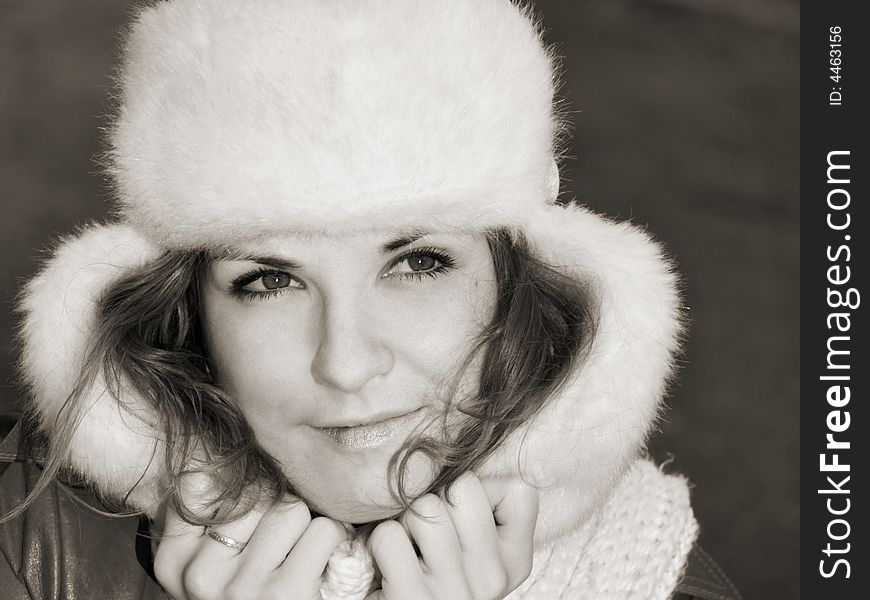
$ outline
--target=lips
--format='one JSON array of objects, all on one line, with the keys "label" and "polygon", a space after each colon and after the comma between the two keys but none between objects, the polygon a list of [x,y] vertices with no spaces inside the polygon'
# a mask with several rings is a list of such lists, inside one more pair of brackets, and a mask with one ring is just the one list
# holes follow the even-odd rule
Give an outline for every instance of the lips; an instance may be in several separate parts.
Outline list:
[{"label": "lips", "polygon": [[422,409],[417,409],[410,412],[396,416],[385,418],[360,425],[343,427],[333,427],[315,428],[340,445],[355,449],[363,449],[374,448],[382,445],[399,434],[408,431],[419,419]]}]

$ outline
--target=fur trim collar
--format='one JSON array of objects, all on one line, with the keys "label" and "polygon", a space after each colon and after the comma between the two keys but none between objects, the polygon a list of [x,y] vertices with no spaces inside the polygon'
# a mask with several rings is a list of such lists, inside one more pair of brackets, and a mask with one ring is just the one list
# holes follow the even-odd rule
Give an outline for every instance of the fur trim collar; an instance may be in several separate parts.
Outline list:
[{"label": "fur trim collar", "polygon": [[[599,330],[588,358],[558,395],[536,419],[520,431],[486,465],[481,475],[496,477],[515,475],[520,464],[527,479],[544,488],[538,534],[543,540],[582,523],[603,500],[641,449],[657,414],[678,344],[681,326],[675,276],[655,243],[642,231],[626,223],[613,223],[577,206],[543,206],[529,213],[524,232],[538,255],[592,287],[598,300]],[[123,275],[155,258],[161,251],[128,224],[93,226],[62,243],[43,271],[28,284],[23,295],[22,368],[43,428],[51,435],[55,417],[71,390],[96,324],[95,304],[102,291]],[[121,497],[139,481],[128,503],[137,508],[153,512],[163,476],[158,469],[161,441],[148,424],[154,420],[132,389],[119,401],[107,393],[104,382],[98,377],[76,412],[82,422],[73,440],[70,463],[108,496]]]}]

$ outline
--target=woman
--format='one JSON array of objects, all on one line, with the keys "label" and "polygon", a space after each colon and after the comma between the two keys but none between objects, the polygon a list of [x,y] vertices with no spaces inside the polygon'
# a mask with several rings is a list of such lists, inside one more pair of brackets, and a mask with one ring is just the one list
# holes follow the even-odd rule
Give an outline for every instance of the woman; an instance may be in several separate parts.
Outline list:
[{"label": "woman", "polygon": [[[4,455],[22,461],[4,471],[4,586],[20,596],[225,598],[229,597],[482,598],[669,598],[680,581],[697,532],[684,479],[664,474],[639,456],[657,413],[681,332],[674,276],[658,247],[642,231],[558,202],[558,135],[565,129],[554,107],[554,61],[529,13],[506,0],[344,2],[255,0],[170,0],[144,8],[129,31],[106,164],[118,191],[118,222],[91,226],[64,242],[23,294],[22,369],[31,392],[28,418],[4,444]],[[134,547],[131,517],[101,520],[72,501],[68,489],[93,508],[149,516],[138,529],[155,543]],[[703,592],[690,573],[680,585]]]}]

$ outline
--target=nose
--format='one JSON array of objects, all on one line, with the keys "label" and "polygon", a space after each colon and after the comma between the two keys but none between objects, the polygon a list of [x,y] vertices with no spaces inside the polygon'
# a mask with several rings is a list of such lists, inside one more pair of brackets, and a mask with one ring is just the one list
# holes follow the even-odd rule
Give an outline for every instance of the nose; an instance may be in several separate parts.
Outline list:
[{"label": "nose", "polygon": [[364,300],[356,297],[337,300],[324,301],[322,306],[318,344],[311,366],[311,373],[317,383],[348,393],[359,392],[375,377],[389,373],[393,368],[394,356],[383,331],[365,308]]}]

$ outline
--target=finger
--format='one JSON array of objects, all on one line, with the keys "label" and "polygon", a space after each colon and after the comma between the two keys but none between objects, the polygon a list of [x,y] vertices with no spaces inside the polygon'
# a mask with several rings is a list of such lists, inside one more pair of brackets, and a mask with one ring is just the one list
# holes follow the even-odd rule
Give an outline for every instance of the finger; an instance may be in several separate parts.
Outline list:
[{"label": "finger", "polygon": [[[203,600],[221,597],[234,581],[238,581],[238,571],[242,564],[240,557],[241,553],[238,548],[229,547],[207,535],[205,528],[201,528],[202,532],[199,544],[182,573],[182,583],[185,593],[193,600]],[[246,543],[266,509],[261,506],[257,506],[237,521],[216,526],[211,529],[235,541]]]},{"label": "finger", "polygon": [[318,517],[310,521],[304,532],[293,547],[283,564],[276,573],[284,581],[298,584],[298,580],[318,579],[323,573],[331,555],[338,545],[347,540],[349,536],[347,529],[338,522],[326,517]]},{"label": "finger", "polygon": [[248,538],[247,545],[240,557],[239,575],[245,576],[269,573],[280,567],[291,550],[303,534],[311,521],[311,515],[307,506],[297,498],[293,497],[273,506],[264,515]]},{"label": "finger", "polygon": [[507,572],[503,561],[501,544],[489,499],[481,481],[473,473],[466,473],[454,482],[447,491],[447,498],[453,503],[445,502],[447,510],[454,524],[462,550],[462,558],[469,585],[475,598],[487,598],[500,596],[508,582]]},{"label": "finger", "polygon": [[398,521],[404,526],[419,549],[426,571],[441,574],[453,573],[455,577],[465,572],[462,562],[462,550],[456,530],[444,500],[433,494],[427,494],[414,501],[411,506],[419,515],[411,511],[404,511]]},{"label": "finger", "polygon": [[207,520],[214,516],[215,508],[215,502],[219,495],[219,488],[209,475],[201,472],[192,472],[183,476],[178,490],[179,501],[192,515],[201,520]]},{"label": "finger", "polygon": [[[445,501],[433,494],[426,494],[413,502],[411,506],[419,515],[411,511],[405,511],[398,520],[406,529],[420,550],[423,572],[429,582],[427,587],[438,590],[440,597],[460,599],[472,597],[468,578],[473,575],[465,567],[461,548],[455,526],[451,519]],[[419,584],[426,585],[422,579]]]},{"label": "finger", "polygon": [[173,509],[166,507],[160,519],[162,523],[162,530],[159,535],[159,542],[154,556],[153,567],[155,577],[164,589],[176,600],[187,600],[188,596],[184,591],[182,576],[184,569],[201,544],[201,539],[203,528],[191,525],[179,517]]},{"label": "finger", "polygon": [[[257,505],[237,520],[219,525],[209,526],[210,530],[232,541],[247,545],[254,532],[267,510],[265,505]],[[239,557],[246,548],[242,550],[227,545],[209,536],[205,528],[203,529],[201,554],[205,560],[220,560]]]},{"label": "finger", "polygon": [[519,480],[484,480],[483,485],[493,506],[493,513],[501,545],[502,559],[507,571],[508,589],[515,589],[528,577],[532,569],[534,549],[534,534],[538,513],[538,490]]},{"label": "finger", "polygon": [[537,489],[517,479],[485,479],[481,482],[489,500],[499,537],[504,541],[515,542],[523,542],[533,537],[537,519],[539,498]]},{"label": "finger", "polygon": [[466,473],[454,482],[446,492],[446,497],[451,502],[445,502],[449,514],[455,526],[463,552],[468,556],[481,556],[492,553],[498,549],[498,535],[492,508],[487,494],[481,481],[474,475],[470,473]]},{"label": "finger", "polygon": [[189,539],[198,540],[202,533],[203,528],[200,526],[192,525],[182,519],[172,507],[167,506],[163,509],[161,517],[158,521],[161,525],[159,533],[161,544],[165,541],[173,542],[172,541]]},{"label": "finger", "polygon": [[[185,598],[192,600],[218,597],[232,580],[237,570],[240,550],[226,545],[206,534],[207,527],[196,527],[197,543],[186,547],[185,554],[176,558],[176,564],[165,566],[176,583],[180,579],[180,586]],[[207,475],[195,473],[184,477],[179,492],[179,501],[196,518],[207,522],[214,518],[218,506],[215,502],[217,495],[215,483]],[[246,543],[268,506],[256,505],[237,520],[213,526],[213,531],[241,543]],[[184,537],[191,535],[193,529],[173,522],[173,528],[180,528]]]},{"label": "finger", "polygon": [[203,542],[202,536],[204,528],[196,525],[192,525],[180,517],[173,507],[167,505],[162,511],[156,523],[159,528],[159,541],[154,557],[154,576],[171,596],[177,600],[185,600],[189,597],[184,587],[184,573],[193,556],[197,553]]},{"label": "finger", "polygon": [[389,520],[377,525],[367,540],[367,545],[381,573],[382,596],[401,598],[415,598],[414,594],[419,591],[424,574],[419,560],[416,555],[410,538],[404,527],[395,520]]},{"label": "finger", "polygon": [[[154,568],[157,579],[174,598],[192,598],[211,597],[212,593],[221,589],[234,573],[235,567],[232,563],[239,553],[238,549],[230,548],[205,535],[205,528],[187,523],[170,505],[164,512],[161,540],[155,555]],[[215,487],[210,477],[200,472],[184,476],[179,489],[178,499],[184,509],[190,512],[194,518],[207,521],[214,516]],[[221,526],[221,533],[241,542],[247,540],[264,510],[255,510],[238,521]]]},{"label": "finger", "polygon": [[[214,511],[211,507],[211,500],[213,496],[213,484],[208,476],[201,473],[192,473],[184,477],[179,488],[178,500],[182,508],[190,512],[193,517],[204,520],[208,520]],[[165,539],[182,538],[199,539],[203,532],[203,527],[193,525],[182,519],[171,503],[166,503],[155,523],[160,530],[161,542]]]}]

